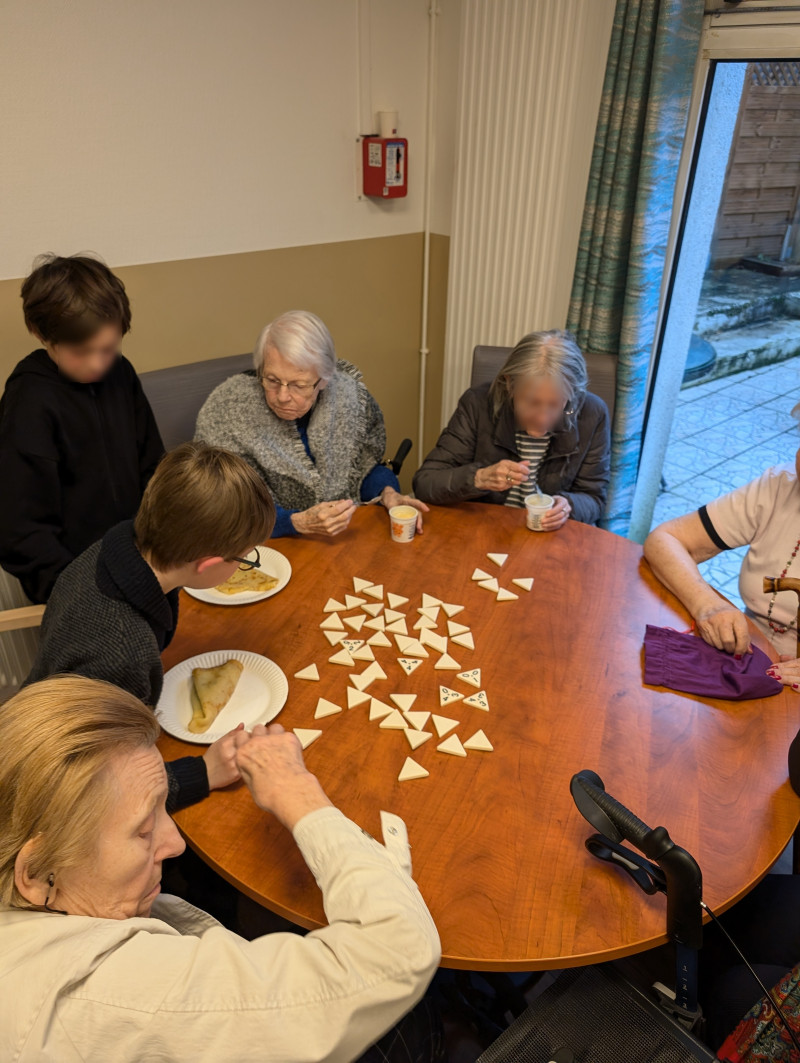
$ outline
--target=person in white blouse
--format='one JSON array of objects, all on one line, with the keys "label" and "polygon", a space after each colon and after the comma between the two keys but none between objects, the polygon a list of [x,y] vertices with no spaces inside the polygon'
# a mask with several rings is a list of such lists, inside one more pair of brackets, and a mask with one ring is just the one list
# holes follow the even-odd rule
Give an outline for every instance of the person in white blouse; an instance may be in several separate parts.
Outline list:
[{"label": "person in white blouse", "polygon": [[[658,579],[678,597],[691,615],[703,640],[719,649],[738,656],[749,651],[751,642],[747,616],[773,645],[781,661],[769,669],[769,674],[795,689],[800,689],[800,663],[797,652],[797,597],[794,592],[764,593],[763,577],[800,576],[800,450],[793,463],[767,469],[760,477],[688,514],[662,523],[651,531],[644,544],[644,553]],[[697,566],[724,550],[749,545],[740,569],[739,590],[746,607],[744,613],[721,596],[703,578]]]},{"label": "person in white blouse", "polygon": [[162,861],[183,851],[184,842],[166,811],[167,778],[155,741],[160,731],[153,712],[133,696],[104,682],[64,675],[29,686],[8,701],[0,717],[0,1059],[73,1063],[136,1063],[157,1059],[176,1063],[351,1063],[399,1021],[422,997],[440,959],[439,936],[411,875],[405,831],[398,817],[384,847],[332,806],[315,777],[305,768],[298,739],[275,724],[240,734],[238,766],[256,804],[290,830],[322,892],[328,926],[308,934],[272,933],[248,942],[176,896],[159,896]]}]

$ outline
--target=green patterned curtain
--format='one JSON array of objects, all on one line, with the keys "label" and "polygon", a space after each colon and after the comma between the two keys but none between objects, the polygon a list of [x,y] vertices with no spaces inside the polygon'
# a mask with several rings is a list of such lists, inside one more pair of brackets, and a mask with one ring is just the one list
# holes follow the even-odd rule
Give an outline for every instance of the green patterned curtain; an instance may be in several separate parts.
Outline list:
[{"label": "green patterned curtain", "polygon": [[622,535],[627,533],[641,448],[647,377],[653,344],[678,165],[686,123],[703,13],[703,0],[618,0],[599,114],[567,325],[585,352],[611,353],[617,357],[617,398],[612,434],[612,478],[603,526]]}]

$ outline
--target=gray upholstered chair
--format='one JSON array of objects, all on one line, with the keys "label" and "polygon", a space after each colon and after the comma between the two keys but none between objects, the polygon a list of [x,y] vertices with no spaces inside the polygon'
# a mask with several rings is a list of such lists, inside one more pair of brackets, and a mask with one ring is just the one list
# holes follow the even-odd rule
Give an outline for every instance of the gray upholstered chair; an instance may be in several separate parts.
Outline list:
[{"label": "gray upholstered chair", "polygon": [[197,414],[208,396],[215,387],[230,376],[253,367],[253,355],[249,353],[223,357],[141,373],[140,378],[143,388],[152,408],[165,447],[168,451],[183,442],[193,439]]},{"label": "gray upholstered chair", "polygon": [[[616,375],[616,360],[612,355],[600,354],[587,354],[586,360],[590,383],[590,390],[605,401],[612,419],[615,405]],[[512,348],[507,347],[478,345],[474,348],[470,386],[474,386],[493,380],[502,367]]]}]

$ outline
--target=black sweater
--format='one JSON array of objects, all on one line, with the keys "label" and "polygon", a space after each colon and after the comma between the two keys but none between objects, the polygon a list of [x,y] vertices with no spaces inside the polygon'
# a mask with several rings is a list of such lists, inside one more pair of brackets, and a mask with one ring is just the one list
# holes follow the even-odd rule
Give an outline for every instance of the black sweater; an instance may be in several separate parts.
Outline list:
[{"label": "black sweater", "polygon": [[[57,580],[43,617],[40,647],[26,684],[62,673],[73,673],[110,682],[132,693],[147,704],[155,706],[162,691],[163,675],[160,653],[172,639],[178,618],[178,590],[165,595],[153,572],[135,545],[132,521],[124,521],[108,531],[104,537],[71,563]],[[174,811],[208,795],[208,779],[203,757],[186,757],[168,765],[169,788],[168,811]]]},{"label": "black sweater", "polygon": [[23,359],[9,377],[0,405],[0,566],[19,579],[30,600],[46,603],[59,572],[112,526],[135,515],[144,488],[164,450],[154,417],[132,365],[120,354],[105,377],[95,384],[79,384],[65,377],[42,348]]}]

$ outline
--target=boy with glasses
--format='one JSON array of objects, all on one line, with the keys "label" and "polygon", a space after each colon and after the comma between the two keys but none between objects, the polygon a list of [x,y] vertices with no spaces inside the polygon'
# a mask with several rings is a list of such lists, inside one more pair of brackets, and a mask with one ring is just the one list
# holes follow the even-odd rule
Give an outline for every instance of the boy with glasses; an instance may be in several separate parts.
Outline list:
[{"label": "boy with glasses", "polygon": [[[155,707],[164,681],[160,652],[170,643],[177,625],[179,587],[208,588],[224,583],[240,565],[255,567],[261,562],[252,547],[269,538],[276,517],[271,495],[257,474],[244,460],[224,450],[199,443],[186,443],[164,456],[145,491],[136,518],[116,525],[68,566],[57,580],[43,619],[40,648],[26,684],[62,673],[73,673],[113,683]],[[201,799],[211,790],[229,785],[240,777],[235,766],[236,731],[210,745],[204,757],[187,757],[168,765],[170,812]]]}]

